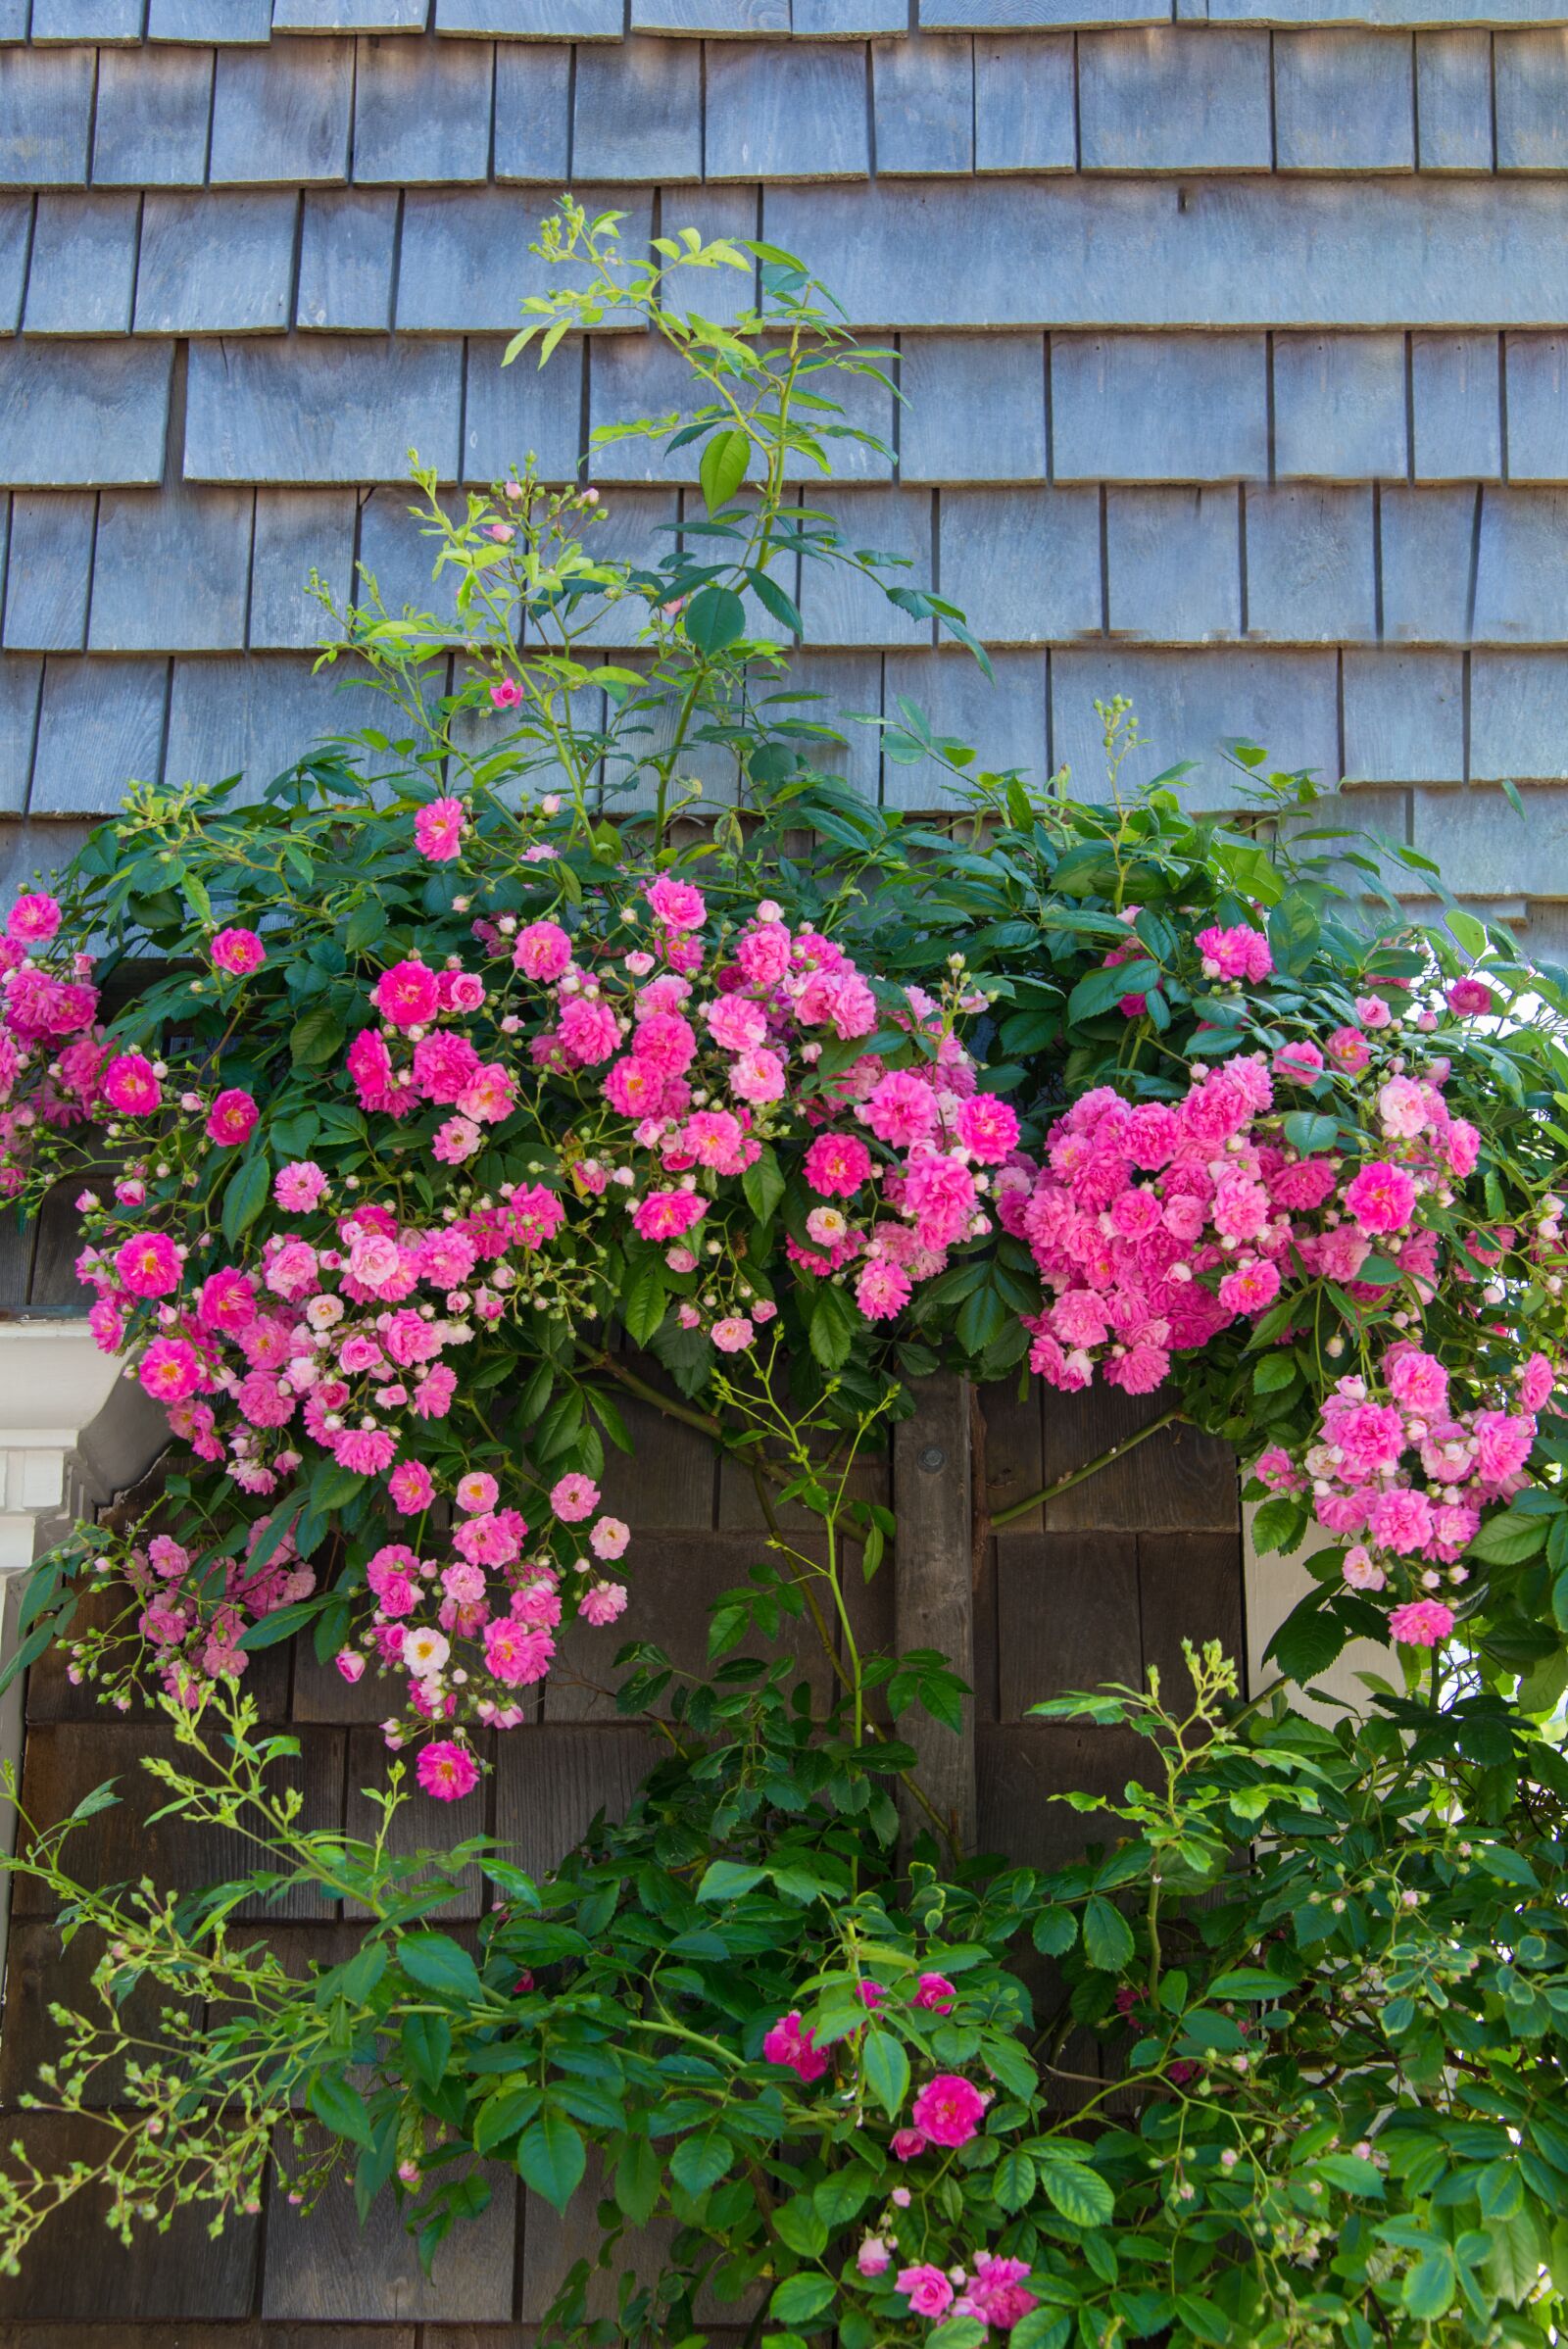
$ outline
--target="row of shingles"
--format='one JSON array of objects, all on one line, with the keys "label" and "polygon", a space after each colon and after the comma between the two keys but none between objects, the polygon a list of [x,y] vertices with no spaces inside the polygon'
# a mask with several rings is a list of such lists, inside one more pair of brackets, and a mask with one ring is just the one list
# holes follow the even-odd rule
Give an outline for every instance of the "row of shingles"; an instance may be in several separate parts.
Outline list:
[{"label": "row of shingles", "polygon": [[876,43],[695,43],[637,37],[616,45],[282,38],[268,48],[0,49],[0,171],[25,186],[319,184],[411,185],[611,176],[620,179],[850,178],[1004,171],[1543,171],[1568,167],[1568,35],[1557,31],[1402,33],[1346,29],[1292,33],[1165,25],[1159,29],[982,39],[954,35]]}]

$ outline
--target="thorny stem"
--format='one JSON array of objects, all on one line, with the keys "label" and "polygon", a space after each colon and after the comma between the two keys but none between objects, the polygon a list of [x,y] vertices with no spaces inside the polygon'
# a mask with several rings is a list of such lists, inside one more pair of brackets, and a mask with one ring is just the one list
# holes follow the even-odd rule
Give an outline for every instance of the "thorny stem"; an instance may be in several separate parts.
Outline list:
[{"label": "thorny stem", "polygon": [[1103,1453],[1046,1488],[1002,1509],[988,1511],[992,1528],[1001,1528],[1020,1518],[1036,1507],[1046,1504],[1100,1473],[1167,1426],[1187,1420],[1179,1404],[1110,1447]]}]

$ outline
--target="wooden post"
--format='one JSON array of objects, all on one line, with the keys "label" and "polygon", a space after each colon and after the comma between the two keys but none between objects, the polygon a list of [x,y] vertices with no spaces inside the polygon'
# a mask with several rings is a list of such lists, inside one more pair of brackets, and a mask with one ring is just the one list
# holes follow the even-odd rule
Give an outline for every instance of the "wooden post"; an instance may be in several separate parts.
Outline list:
[{"label": "wooden post", "polygon": [[[894,1561],[895,1646],[900,1655],[918,1648],[938,1649],[962,1681],[972,1688],[974,1673],[969,1389],[966,1381],[943,1374],[916,1387],[917,1411],[895,1429],[893,1493],[897,1523]],[[976,1782],[973,1698],[964,1699],[961,1731],[957,1736],[917,1707],[902,1716],[898,1733],[916,1750],[919,1784],[961,1849],[972,1850],[976,1834]],[[930,1824],[918,1805],[904,1797],[906,1838]]]}]

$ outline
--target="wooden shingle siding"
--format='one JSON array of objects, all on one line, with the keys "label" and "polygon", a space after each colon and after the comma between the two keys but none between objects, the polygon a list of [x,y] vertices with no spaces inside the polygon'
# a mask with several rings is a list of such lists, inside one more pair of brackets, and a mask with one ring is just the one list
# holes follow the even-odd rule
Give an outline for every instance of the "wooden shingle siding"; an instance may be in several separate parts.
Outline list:
[{"label": "wooden shingle siding", "polygon": [[[563,185],[622,211],[630,247],[680,224],[777,241],[822,271],[857,325],[889,342],[904,405],[867,383],[850,405],[895,455],[836,448],[830,483],[862,543],[899,549],[969,612],[999,657],[994,693],[906,617],[807,570],[807,654],[877,716],[905,693],[1039,780],[1066,758],[1081,788],[1099,772],[1094,697],[1132,690],[1152,748],[1140,772],[1191,758],[1194,805],[1231,803],[1221,739],[1250,732],[1283,761],[1349,782],[1474,905],[1521,924],[1547,954],[1568,935],[1568,828],[1558,814],[1568,676],[1562,497],[1568,485],[1568,0],[0,0],[0,542],[11,540],[0,591],[0,805],[6,871],[57,846],[139,765],[157,781],[282,759],[350,706],[309,678],[313,561],[346,593],[357,545],[383,546],[411,443],[450,485],[489,480],[532,453],[551,481],[591,461],[617,546],[656,554],[696,460],[623,442],[585,458],[583,430],[680,397],[660,352],[614,318],[546,371],[498,365],[521,296],[545,282],[528,243]],[[858,789],[909,807],[939,779],[886,762],[859,728],[848,759]],[[708,271],[678,297],[732,318],[756,288]],[[424,602],[416,541],[387,576]],[[628,653],[625,610],[594,631],[605,654]],[[1500,821],[1502,777],[1523,789],[1529,816]]]}]

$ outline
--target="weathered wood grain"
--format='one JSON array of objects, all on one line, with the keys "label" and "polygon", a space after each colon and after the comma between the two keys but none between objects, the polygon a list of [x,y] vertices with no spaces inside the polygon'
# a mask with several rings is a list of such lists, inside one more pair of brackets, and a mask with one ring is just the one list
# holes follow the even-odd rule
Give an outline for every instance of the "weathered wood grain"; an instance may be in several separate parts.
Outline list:
[{"label": "weathered wood grain", "polygon": [[[963,1682],[974,1685],[968,1396],[964,1383],[944,1374],[920,1388],[915,1414],[896,1427],[894,1442],[894,1506],[898,1522],[894,1561],[894,1623],[896,1651],[937,1648]],[[961,1848],[973,1846],[976,1825],[973,1698],[964,1700],[962,1730],[957,1736],[920,1712],[906,1714],[900,1728],[917,1754],[916,1775],[929,1800],[951,1826]],[[906,1822],[911,1826],[920,1814],[906,1809]]]},{"label": "weathered wood grain", "polygon": [[1143,1663],[1137,1541],[1128,1534],[1013,1534],[1007,1530],[997,1539],[1000,1682],[1000,1717],[1004,1722],[1019,1720],[1034,1702],[1111,1680],[1138,1685]]},{"label": "weathered wood grain", "polygon": [[[1235,1529],[1240,1521],[1235,1460],[1228,1447],[1187,1426],[1177,1426],[1146,1439],[1113,1463],[1045,1505],[1048,1530]],[[1168,1397],[1131,1397],[1096,1387],[1077,1396],[1052,1393],[1045,1397],[1045,1483],[1048,1488],[1123,1443],[1169,1407]]]},{"label": "weathered wood grain", "polygon": [[431,2277],[421,2274],[416,2247],[392,2200],[382,2196],[362,2228],[349,2180],[340,2174],[306,2216],[293,2212],[274,2193],[270,2207],[262,2293],[263,2317],[301,2319],[329,2325],[394,2320],[416,2322],[434,2314],[485,2323],[505,2320],[512,2314],[518,2183],[502,2163],[485,2166],[492,2199],[479,2219],[457,2226],[437,2253]]},{"label": "weathered wood grain", "polygon": [[1217,1639],[1232,1659],[1245,1659],[1244,1593],[1241,1540],[1234,1534],[1184,1534],[1144,1532],[1138,1539],[1139,1577],[1144,1641],[1144,1668],[1157,1667],[1169,1698],[1181,1703],[1190,1687],[1180,1647],[1184,1638],[1197,1643]]},{"label": "weathered wood grain", "polygon": [[582,1839],[598,1812],[616,1820],[624,1816],[637,1789],[663,1750],[662,1742],[644,1728],[609,1723],[591,1728],[546,1724],[510,1733],[501,1740],[497,1766],[494,1833],[514,1863],[538,1877]]}]

